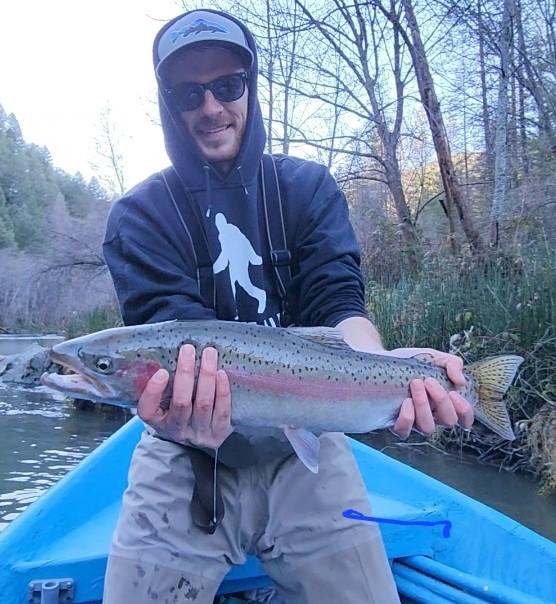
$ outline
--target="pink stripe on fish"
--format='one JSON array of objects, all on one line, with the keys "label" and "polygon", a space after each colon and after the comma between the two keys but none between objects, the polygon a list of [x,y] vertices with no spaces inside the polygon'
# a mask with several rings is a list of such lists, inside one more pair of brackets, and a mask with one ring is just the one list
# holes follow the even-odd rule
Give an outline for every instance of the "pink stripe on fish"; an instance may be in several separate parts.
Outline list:
[{"label": "pink stripe on fish", "polygon": [[329,379],[304,376],[300,380],[298,375],[288,375],[284,373],[273,375],[256,374],[241,370],[225,369],[232,384],[257,391],[273,393],[295,398],[315,399],[333,402],[347,402],[357,399],[365,398],[370,400],[382,397],[400,397],[400,400],[408,394],[408,388],[393,384],[377,384],[370,381],[360,386],[354,382],[352,386],[344,380],[336,381],[333,377]]}]

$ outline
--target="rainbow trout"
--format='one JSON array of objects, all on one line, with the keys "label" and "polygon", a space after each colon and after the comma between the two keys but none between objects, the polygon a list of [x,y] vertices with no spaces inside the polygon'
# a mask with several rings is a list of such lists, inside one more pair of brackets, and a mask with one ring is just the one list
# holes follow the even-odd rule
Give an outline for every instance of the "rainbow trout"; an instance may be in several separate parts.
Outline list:
[{"label": "rainbow trout", "polygon": [[[311,471],[318,470],[318,434],[325,432],[363,433],[393,425],[403,401],[408,395],[410,381],[415,378],[434,377],[449,390],[455,389],[444,370],[435,366],[424,355],[406,359],[354,351],[344,341],[340,332],[329,328],[276,328],[235,322],[215,321],[171,321],[167,322],[109,329],[63,342],[54,346],[51,355],[53,361],[76,372],[68,375],[44,374],[41,379],[44,385],[72,396],[122,406],[135,407],[147,381],[161,366],[169,371],[171,377],[162,405],[168,405],[179,349],[183,344],[193,344],[197,353],[197,371],[202,350],[209,345],[217,349],[219,367],[225,370],[229,378],[232,394],[232,424],[235,431],[252,434],[254,430],[281,429],[300,458]],[[512,355],[504,355],[472,363],[465,368],[466,386],[458,391],[474,406],[476,418],[505,439],[514,438],[507,410],[502,399],[523,359]]]}]

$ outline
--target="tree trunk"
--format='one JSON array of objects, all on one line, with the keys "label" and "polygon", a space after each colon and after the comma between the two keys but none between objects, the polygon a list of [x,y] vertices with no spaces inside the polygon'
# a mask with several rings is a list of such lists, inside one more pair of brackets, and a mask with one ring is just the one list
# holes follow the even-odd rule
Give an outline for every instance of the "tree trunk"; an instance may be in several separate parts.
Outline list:
[{"label": "tree trunk", "polygon": [[479,255],[485,251],[484,243],[475,227],[470,213],[466,205],[460,188],[452,159],[442,114],[424,48],[411,0],[401,0],[405,13],[411,36],[412,43],[409,47],[417,79],[421,100],[426,111],[436,152],[448,206],[455,207],[464,232],[474,254]]},{"label": "tree trunk", "polygon": [[311,23],[328,42],[330,46],[343,60],[345,64],[364,87],[368,96],[369,122],[373,124],[383,149],[383,158],[377,159],[383,168],[386,183],[392,195],[408,263],[412,270],[418,266],[419,249],[420,245],[404,192],[398,155],[398,149],[401,127],[403,122],[404,84],[401,65],[401,46],[396,35],[393,54],[394,73],[396,92],[394,125],[390,126],[388,122],[388,115],[380,100],[380,83],[378,79],[380,60],[378,47],[369,41],[374,23],[369,23],[362,13],[362,9],[367,4],[358,0],[348,3],[347,0],[336,0],[335,4],[339,8],[343,18],[342,28],[353,36],[353,50],[346,45],[344,40],[345,36],[333,36],[321,21],[315,19],[305,4],[299,0],[295,1]]},{"label": "tree trunk", "polygon": [[[538,117],[539,135],[547,149],[551,149],[556,148],[556,134],[553,127],[550,105],[555,102],[549,97],[550,93],[547,93],[547,88],[535,69],[525,39],[521,9],[517,14],[516,25],[516,29],[518,40],[518,48],[523,67],[522,73],[520,75],[522,81],[530,93],[536,105],[538,113]],[[550,34],[547,39],[550,40]]]},{"label": "tree trunk", "polygon": [[498,95],[495,142],[494,193],[490,216],[489,235],[489,242],[492,247],[499,247],[499,231],[500,221],[506,205],[507,183],[507,171],[508,159],[507,154],[508,132],[508,85],[510,77],[510,48],[512,40],[512,20],[515,13],[514,0],[504,0],[504,8],[501,26],[499,46],[500,52],[500,74],[498,86]]},{"label": "tree trunk", "polygon": [[491,127],[488,104],[488,91],[486,77],[485,42],[484,37],[484,31],[482,21],[481,0],[477,0],[477,7],[478,32],[479,46],[479,57],[481,88],[482,114],[484,136],[487,173],[487,178],[491,179],[494,171],[493,160],[494,155],[493,148]]}]

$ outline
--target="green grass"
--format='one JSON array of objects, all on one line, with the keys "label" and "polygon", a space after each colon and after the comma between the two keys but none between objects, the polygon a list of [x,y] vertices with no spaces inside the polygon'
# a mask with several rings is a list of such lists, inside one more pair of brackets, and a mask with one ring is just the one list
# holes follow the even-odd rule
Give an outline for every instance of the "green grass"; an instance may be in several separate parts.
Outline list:
[{"label": "green grass", "polygon": [[[543,407],[543,414],[556,403],[556,253],[515,258],[465,271],[455,263],[437,261],[413,276],[400,279],[396,284],[373,282],[368,284],[368,305],[387,348],[408,347],[430,347],[461,355],[466,363],[495,354],[510,353],[521,355],[525,360],[506,399],[515,426],[519,427],[518,439],[500,448],[498,457],[492,457],[492,461],[508,467],[517,467],[540,474],[545,470],[532,461],[531,444],[538,437],[529,432],[530,426],[540,423],[530,421]],[[489,449],[497,449],[487,431],[478,429],[470,437],[445,431],[436,442],[449,448],[457,441],[470,445],[486,461]],[[546,449],[551,445],[544,440],[540,446]]]},{"label": "green grass", "polygon": [[496,265],[464,272],[456,266],[440,262],[425,269],[413,277],[405,277],[393,286],[375,282],[368,284],[368,304],[387,346],[427,346],[449,351],[451,338],[459,333],[466,344],[461,351],[471,356],[508,351],[529,354],[543,354],[544,349],[554,351],[556,340],[556,260],[550,256],[527,259],[521,259],[510,267]]}]

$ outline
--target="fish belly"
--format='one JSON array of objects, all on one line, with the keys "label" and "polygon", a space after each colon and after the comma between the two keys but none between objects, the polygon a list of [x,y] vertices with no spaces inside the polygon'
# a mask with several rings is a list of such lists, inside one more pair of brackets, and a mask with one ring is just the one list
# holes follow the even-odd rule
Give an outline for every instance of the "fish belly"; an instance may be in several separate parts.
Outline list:
[{"label": "fish belly", "polygon": [[403,397],[387,399],[338,401],[314,398],[296,398],[278,393],[254,391],[246,391],[232,385],[232,422],[236,427],[265,428],[269,427],[280,428],[286,427],[305,428],[316,433],[329,432],[363,433],[393,425],[401,404]]}]

